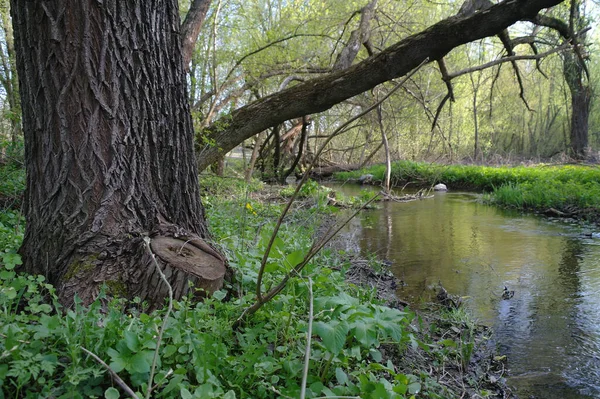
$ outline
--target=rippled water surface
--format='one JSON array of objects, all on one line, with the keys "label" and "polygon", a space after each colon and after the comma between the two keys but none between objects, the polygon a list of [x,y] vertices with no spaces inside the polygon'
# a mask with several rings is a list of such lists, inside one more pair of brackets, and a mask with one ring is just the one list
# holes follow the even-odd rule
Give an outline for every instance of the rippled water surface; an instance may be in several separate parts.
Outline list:
[{"label": "rippled water surface", "polygon": [[[494,327],[500,352],[509,358],[510,377],[509,382],[521,398],[565,399],[576,398],[600,398],[600,236],[587,237],[583,233],[591,233],[590,228],[505,211],[478,203],[476,193],[435,193],[434,198],[406,203],[382,203],[380,209],[367,211],[350,223],[349,230],[362,250],[376,253],[393,262],[393,272],[407,284],[398,290],[400,296],[415,301],[428,296],[432,286],[440,282],[451,293],[467,297],[467,304],[480,322]],[[505,285],[515,296],[507,301],[501,297]],[[342,191],[352,191],[353,187],[342,187]]]}]

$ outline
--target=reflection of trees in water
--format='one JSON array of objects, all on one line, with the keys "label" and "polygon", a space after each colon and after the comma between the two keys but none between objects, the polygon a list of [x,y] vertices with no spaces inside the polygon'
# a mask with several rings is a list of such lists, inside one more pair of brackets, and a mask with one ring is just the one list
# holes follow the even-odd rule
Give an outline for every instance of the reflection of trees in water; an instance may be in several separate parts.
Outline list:
[{"label": "reflection of trees in water", "polygon": [[562,253],[561,259],[558,270],[558,285],[564,288],[566,296],[570,297],[579,293],[580,289],[579,273],[580,269],[580,260],[585,251],[585,246],[581,239],[568,239],[565,243],[565,247]]}]

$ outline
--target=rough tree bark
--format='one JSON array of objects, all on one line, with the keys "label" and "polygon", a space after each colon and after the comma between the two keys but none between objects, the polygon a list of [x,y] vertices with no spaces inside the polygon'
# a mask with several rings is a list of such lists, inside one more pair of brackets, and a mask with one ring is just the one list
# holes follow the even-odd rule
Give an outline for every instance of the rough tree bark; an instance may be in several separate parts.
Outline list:
[{"label": "rough tree bark", "polygon": [[228,152],[241,142],[264,130],[290,119],[321,112],[353,96],[371,89],[381,83],[403,76],[427,59],[431,62],[440,59],[457,46],[486,37],[495,35],[520,20],[531,20],[537,16],[540,10],[560,3],[565,0],[521,0],[502,2],[482,12],[475,13],[469,17],[453,16],[435,24],[421,32],[406,38],[375,55],[346,69],[334,72],[319,78],[309,80],[269,96],[260,99],[233,112],[224,119],[216,122],[206,133],[213,145],[204,146],[199,153],[199,169],[203,170],[223,154]]},{"label": "rough tree bark", "polygon": [[350,67],[359,52],[361,45],[365,46],[370,55],[372,55],[372,51],[369,42],[371,32],[370,27],[370,22],[373,17],[375,8],[377,4],[377,0],[372,0],[360,10],[361,17],[358,29],[352,31],[348,42],[339,54],[332,69],[335,70],[341,70]]},{"label": "rough tree bark", "polygon": [[[571,92],[571,123],[570,146],[571,154],[575,159],[583,159],[587,156],[589,121],[589,115],[592,96],[592,92],[590,87],[587,83],[589,79],[588,73],[583,56],[583,46],[580,47],[580,39],[574,39],[575,53],[563,53],[563,71],[565,80]],[[574,37],[574,32],[581,24],[580,3],[574,0],[572,0],[570,7],[570,21],[569,25],[570,37]],[[583,37],[583,42],[585,42],[585,33]]]},{"label": "rough tree bark", "polygon": [[187,293],[190,280],[192,285],[210,291],[220,288],[225,272],[224,259],[205,242],[207,235],[204,212],[200,199],[193,145],[193,128],[187,99],[185,74],[182,61],[177,0],[106,0],[101,2],[92,0],[11,0],[21,93],[27,174],[26,203],[26,233],[20,252],[24,262],[21,270],[44,275],[55,285],[61,302],[69,307],[77,294],[86,304],[96,297],[102,284],[106,283],[109,293],[130,297],[139,296],[153,307],[162,305],[167,291],[144,244],[144,236],[152,237],[151,246],[177,297]]}]

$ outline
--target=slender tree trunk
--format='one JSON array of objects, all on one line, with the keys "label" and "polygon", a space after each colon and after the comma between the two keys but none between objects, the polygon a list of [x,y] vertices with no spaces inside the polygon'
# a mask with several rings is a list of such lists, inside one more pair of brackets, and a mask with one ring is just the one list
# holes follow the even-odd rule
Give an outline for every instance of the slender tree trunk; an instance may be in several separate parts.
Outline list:
[{"label": "slender tree trunk", "polygon": [[[305,144],[307,136],[308,128],[310,124],[310,116],[304,116],[301,120],[302,125],[301,130],[301,136],[300,141],[298,147],[298,151],[291,165],[287,171],[282,175],[281,179],[281,183],[284,185],[287,179],[296,168],[300,161],[302,157]],[[292,148],[289,153],[293,153],[293,146]]]},{"label": "slender tree trunk", "polygon": [[245,171],[245,179],[246,183],[251,181],[255,166],[258,157],[261,139],[261,135],[260,134],[256,136],[256,137],[252,152],[249,163],[247,168]]},{"label": "slender tree trunk", "polygon": [[477,89],[475,89],[472,100],[472,108],[474,128],[474,152],[473,159],[474,157],[474,162],[478,163],[479,153],[479,128],[478,124],[477,105]]},{"label": "slender tree trunk", "polygon": [[193,0],[190,6],[190,8],[185,18],[181,29],[182,47],[184,67],[187,69],[192,58],[194,49],[201,29],[209,9],[212,0]]},{"label": "slender tree trunk", "polygon": [[384,192],[389,194],[390,190],[391,166],[391,160],[389,144],[387,136],[384,127],[383,122],[382,107],[380,104],[377,108],[378,123],[380,130],[382,138],[382,142],[385,150],[385,155],[386,169],[384,181]]},{"label": "slender tree trunk", "polygon": [[153,307],[162,305],[167,290],[144,243],[145,237],[152,237],[151,246],[177,298],[187,293],[190,284],[212,291],[220,287],[226,270],[222,257],[203,240],[207,237],[204,211],[201,203],[193,147],[193,127],[188,105],[179,31],[178,5],[176,0],[106,0],[102,2],[90,0],[11,0],[23,112],[27,175],[25,206],[27,228],[21,251],[24,271],[42,274],[56,286],[60,301],[69,307],[77,294],[87,304],[96,297],[103,283],[110,294],[129,297],[139,296]]}]

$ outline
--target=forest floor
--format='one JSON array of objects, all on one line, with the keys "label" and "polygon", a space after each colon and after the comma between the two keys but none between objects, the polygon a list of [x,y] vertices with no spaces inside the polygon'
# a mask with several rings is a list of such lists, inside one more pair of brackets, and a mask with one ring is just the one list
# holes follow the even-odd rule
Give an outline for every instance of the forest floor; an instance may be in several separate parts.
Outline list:
[{"label": "forest floor", "polygon": [[[388,264],[383,260],[361,253],[351,233],[342,231],[329,240],[326,248],[337,254],[343,263],[349,263],[350,267],[345,270],[346,283],[375,291],[376,297],[389,307],[417,314],[411,325],[415,340],[403,344],[385,343],[379,349],[384,358],[378,363],[391,365],[397,373],[418,376],[421,381],[427,381],[430,390],[433,398],[517,398],[506,384],[506,356],[497,353],[493,338],[493,332],[489,327],[476,323],[467,310],[453,304],[461,302],[458,298],[453,302],[451,294],[446,300],[413,306],[397,295],[397,289],[401,283],[391,272]],[[263,185],[260,189],[250,193],[249,199],[260,202],[264,205],[283,205],[294,190],[294,186]],[[301,192],[300,199],[296,201],[292,208],[297,210],[315,207],[320,198],[331,204],[330,191],[310,180]],[[314,234],[314,241],[328,234],[329,227],[338,224],[349,214],[342,211],[331,214],[319,212],[320,226]],[[335,201],[337,208],[357,208],[367,200],[366,196],[362,198],[342,197]]]}]

